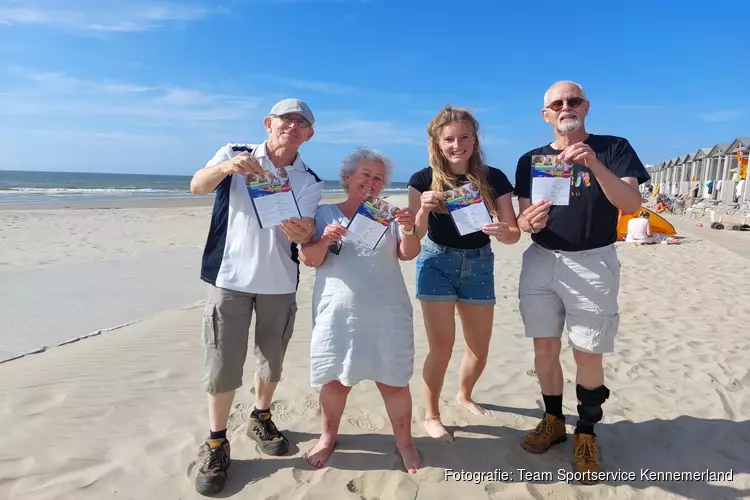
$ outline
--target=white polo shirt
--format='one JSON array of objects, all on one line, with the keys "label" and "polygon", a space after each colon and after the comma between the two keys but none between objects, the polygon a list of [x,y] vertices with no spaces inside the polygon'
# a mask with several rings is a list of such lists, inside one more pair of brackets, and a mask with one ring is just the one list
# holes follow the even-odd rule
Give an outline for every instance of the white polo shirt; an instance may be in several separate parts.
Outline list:
[{"label": "white polo shirt", "polygon": [[[279,227],[260,228],[243,175],[233,174],[224,178],[215,190],[216,196],[207,240],[202,259],[201,279],[217,287],[254,294],[284,294],[296,292],[299,282],[299,262],[297,245],[290,242]],[[306,166],[298,153],[292,165],[286,167],[290,184],[295,195],[302,217],[314,217],[322,197],[323,181],[310,169]],[[228,144],[220,149],[205,166],[210,167],[244,152],[251,153],[265,170],[277,171],[267,154],[264,144]]]}]

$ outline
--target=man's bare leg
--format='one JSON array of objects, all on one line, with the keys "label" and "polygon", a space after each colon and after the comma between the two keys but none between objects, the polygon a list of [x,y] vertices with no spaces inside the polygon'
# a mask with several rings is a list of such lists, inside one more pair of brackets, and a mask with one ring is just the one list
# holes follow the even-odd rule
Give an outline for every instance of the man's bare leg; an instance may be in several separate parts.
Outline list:
[{"label": "man's bare leg", "polygon": [[210,429],[213,432],[225,431],[227,429],[229,417],[233,400],[235,395],[235,391],[228,392],[213,394],[208,394],[208,402]]},{"label": "man's bare leg", "polygon": [[255,393],[255,408],[259,410],[265,410],[270,409],[274,394],[278,384],[278,382],[272,382],[264,380],[261,378],[258,372],[256,372],[254,377]]}]

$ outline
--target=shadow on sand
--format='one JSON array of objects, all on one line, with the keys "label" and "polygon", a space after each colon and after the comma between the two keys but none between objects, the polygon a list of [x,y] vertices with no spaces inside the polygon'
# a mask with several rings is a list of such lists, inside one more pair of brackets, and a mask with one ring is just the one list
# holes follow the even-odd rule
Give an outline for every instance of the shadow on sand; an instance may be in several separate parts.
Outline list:
[{"label": "shadow on sand", "polygon": [[[636,489],[659,488],[666,492],[694,499],[720,498],[733,499],[748,498],[750,490],[741,490],[710,482],[707,478],[673,481],[648,479],[641,475],[641,471],[662,472],[726,472],[732,470],[734,475],[750,473],[747,451],[750,447],[750,421],[709,420],[682,415],[674,420],[657,419],[641,422],[621,421],[597,426],[603,471],[635,473],[635,480],[603,480],[600,485],[618,486],[625,485]],[[549,484],[563,482],[565,472],[572,473],[572,436],[564,443],[554,447],[544,455],[531,455],[520,448],[520,440],[527,430],[518,430],[500,425],[482,424],[448,428],[456,436],[453,443],[442,442],[426,437],[416,437],[415,441],[423,459],[423,470],[416,475],[431,474],[430,482],[455,480],[445,471],[488,472],[498,469],[512,473],[512,481],[533,484]],[[285,431],[293,446],[288,456],[233,461],[227,486],[218,497],[229,497],[241,491],[248,485],[290,467],[297,482],[305,480],[318,470],[308,464],[302,455],[317,440],[318,434]],[[328,468],[343,471],[404,471],[391,436],[380,434],[341,434],[336,448],[326,464]],[[493,412],[514,414],[535,418],[541,417],[540,410],[482,404]],[[577,416],[567,416],[567,424],[574,424]],[[302,450],[294,443],[306,443]],[[525,477],[521,477],[520,469],[527,471]]]}]

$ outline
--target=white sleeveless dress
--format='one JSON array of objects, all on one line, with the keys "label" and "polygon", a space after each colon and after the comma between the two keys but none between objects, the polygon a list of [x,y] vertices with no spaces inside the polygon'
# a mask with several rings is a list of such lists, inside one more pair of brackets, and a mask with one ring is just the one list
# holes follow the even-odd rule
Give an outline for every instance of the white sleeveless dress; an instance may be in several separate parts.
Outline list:
[{"label": "white sleeveless dress", "polygon": [[[364,380],[369,380],[400,387],[408,385],[413,373],[414,351],[413,310],[401,271],[397,251],[400,235],[398,226],[394,222],[373,251],[345,237],[339,255],[328,253],[324,262],[316,271],[312,305],[313,325],[310,353],[311,386],[319,387],[335,379],[350,387]],[[335,222],[345,227],[349,221],[335,204],[323,204],[318,207],[316,215],[316,240],[320,237],[328,224]]]}]

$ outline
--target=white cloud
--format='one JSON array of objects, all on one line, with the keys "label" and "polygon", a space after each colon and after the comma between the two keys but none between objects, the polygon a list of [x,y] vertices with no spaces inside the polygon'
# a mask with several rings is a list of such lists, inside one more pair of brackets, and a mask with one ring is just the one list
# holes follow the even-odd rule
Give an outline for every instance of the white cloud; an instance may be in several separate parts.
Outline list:
[{"label": "white cloud", "polygon": [[718,110],[698,115],[702,120],[710,122],[721,122],[730,121],[740,117],[743,113],[739,110]]},{"label": "white cloud", "polygon": [[42,115],[52,118],[81,117],[128,117],[140,119],[143,125],[186,124],[200,122],[240,121],[260,104],[262,99],[206,92],[197,89],[163,86],[151,86],[124,82],[83,80],[68,75],[64,73],[39,71],[31,69],[12,68],[10,73],[22,80],[23,84],[20,90],[7,89],[0,92],[0,115],[13,116],[25,116]]},{"label": "white cloud", "polygon": [[330,119],[330,125],[323,125],[316,128],[314,141],[327,143],[364,145],[373,144],[401,144],[422,145],[426,144],[425,132],[421,129],[405,127],[390,121],[380,121],[346,118],[341,120]]},{"label": "white cloud", "polygon": [[131,32],[152,30],[163,27],[168,23],[194,21],[206,18],[218,11],[207,3],[183,0],[178,1],[138,0],[7,0],[6,5],[0,7],[0,25],[39,25],[75,31],[94,32]]}]

